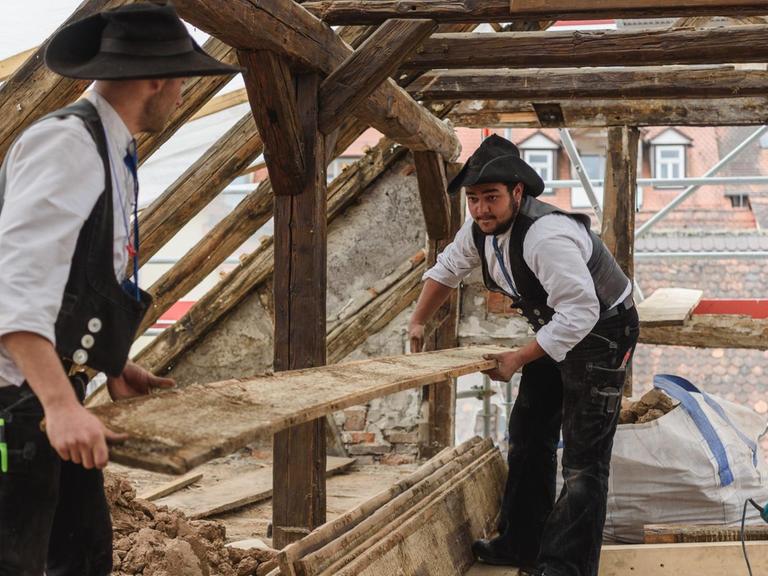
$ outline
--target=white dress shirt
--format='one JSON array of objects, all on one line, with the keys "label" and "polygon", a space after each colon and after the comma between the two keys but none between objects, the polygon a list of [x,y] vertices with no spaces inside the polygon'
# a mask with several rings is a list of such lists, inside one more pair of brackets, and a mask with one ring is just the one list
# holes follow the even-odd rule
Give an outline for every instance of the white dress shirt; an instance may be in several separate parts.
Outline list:
[{"label": "white dress shirt", "polygon": [[[599,319],[600,307],[594,284],[587,265],[593,249],[592,240],[586,228],[572,217],[557,213],[546,215],[535,221],[526,234],[523,246],[523,258],[548,294],[547,305],[556,311],[552,320],[538,331],[536,338],[543,350],[556,361],[562,361],[568,352],[590,332]],[[438,256],[436,264],[424,274],[424,279],[429,278],[453,289],[474,269],[482,265],[472,237],[472,219],[468,219],[456,235],[454,241]],[[485,238],[485,255],[491,277],[510,297],[514,297],[517,288],[509,285],[493,248],[493,235]],[[496,237],[510,280],[512,276],[509,260],[509,246],[511,229]],[[613,305],[622,302],[631,292],[630,282],[622,295]]]},{"label": "white dress shirt", "polygon": [[[81,119],[71,116],[63,119],[47,119],[32,126],[19,137],[7,154],[5,202],[0,215],[0,335],[21,331],[38,334],[55,344],[54,326],[59,312],[79,232],[104,189],[105,176],[102,162],[92,137]],[[133,138],[125,124],[109,103],[97,93],[90,92],[85,96],[96,108],[105,128],[112,168],[114,223],[114,268],[117,279],[122,282],[128,261],[127,249],[134,197],[133,178],[123,159]],[[21,384],[25,378],[0,343],[0,386]]]}]

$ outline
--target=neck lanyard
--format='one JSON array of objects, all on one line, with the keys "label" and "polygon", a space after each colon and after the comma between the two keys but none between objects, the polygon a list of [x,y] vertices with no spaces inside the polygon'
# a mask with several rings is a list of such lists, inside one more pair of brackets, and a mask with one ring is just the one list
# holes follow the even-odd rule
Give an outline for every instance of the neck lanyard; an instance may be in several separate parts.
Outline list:
[{"label": "neck lanyard", "polygon": [[511,290],[511,292],[515,298],[519,298],[519,294],[516,289],[511,277],[508,271],[504,262],[503,254],[500,249],[496,235],[494,235],[492,239],[492,243],[495,254],[501,268],[503,275]]},{"label": "neck lanyard", "polygon": [[109,149],[108,140],[105,129],[104,134],[107,145],[107,153],[111,170],[113,175],[123,218],[123,222],[128,242],[126,245],[126,249],[133,262],[133,286],[123,286],[127,289],[134,290],[134,294],[137,301],[140,301],[139,279],[138,272],[139,235],[138,216],[138,178],[137,174],[138,162],[135,140],[131,140],[124,161],[125,164],[133,178],[134,197],[133,208],[133,214],[134,218],[133,227],[133,243],[131,243],[131,237],[130,228],[126,212],[124,198],[119,183],[119,178],[115,169]]}]

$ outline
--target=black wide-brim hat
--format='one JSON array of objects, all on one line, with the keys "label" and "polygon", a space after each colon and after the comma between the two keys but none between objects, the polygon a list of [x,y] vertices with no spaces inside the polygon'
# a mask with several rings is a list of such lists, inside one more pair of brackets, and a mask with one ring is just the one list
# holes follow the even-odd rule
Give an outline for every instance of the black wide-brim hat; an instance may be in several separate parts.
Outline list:
[{"label": "black wide-brim hat", "polygon": [[45,63],[52,71],[69,78],[96,80],[116,80],[187,77],[234,74],[242,70],[221,62],[205,53],[189,34],[185,26],[171,5],[143,3],[125,6],[88,17],[63,27],[53,36],[45,51]]},{"label": "black wide-brim hat", "polygon": [[515,183],[522,182],[524,186],[524,193],[534,197],[538,196],[544,191],[545,185],[542,179],[536,171],[521,158],[517,146],[505,138],[493,134],[482,142],[480,146],[467,161],[461,171],[452,180],[448,186],[448,194],[454,194],[460,191],[462,187],[486,183]]}]

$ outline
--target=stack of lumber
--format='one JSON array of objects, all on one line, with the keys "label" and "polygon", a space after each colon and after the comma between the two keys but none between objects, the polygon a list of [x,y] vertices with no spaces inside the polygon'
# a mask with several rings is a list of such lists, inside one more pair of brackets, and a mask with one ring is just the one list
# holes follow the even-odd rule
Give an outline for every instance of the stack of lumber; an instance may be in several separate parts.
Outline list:
[{"label": "stack of lumber", "polygon": [[489,439],[475,438],[459,446],[442,451],[413,474],[337,519],[322,526],[301,540],[286,547],[277,558],[282,576],[397,576],[405,574],[428,574],[432,576],[454,576],[465,573],[473,563],[471,544],[473,540],[487,536],[494,531],[506,474],[505,464],[501,455]]}]

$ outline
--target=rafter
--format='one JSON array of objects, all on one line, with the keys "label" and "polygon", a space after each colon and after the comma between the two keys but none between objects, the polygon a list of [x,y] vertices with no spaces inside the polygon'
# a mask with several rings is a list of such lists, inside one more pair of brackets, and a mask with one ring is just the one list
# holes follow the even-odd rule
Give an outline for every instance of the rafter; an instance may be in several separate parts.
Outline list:
[{"label": "rafter", "polygon": [[376,24],[390,18],[432,18],[442,22],[504,22],[521,20],[552,19],[562,20],[700,16],[740,16],[768,14],[768,7],[765,2],[754,0],[644,0],[564,0],[556,3],[550,0],[430,0],[323,0],[303,3],[304,7],[330,24]]},{"label": "rafter", "polygon": [[525,127],[589,127],[670,125],[715,126],[757,125],[768,123],[768,97],[747,97],[745,98],[705,99],[677,98],[673,100],[534,100],[466,100],[454,108],[449,117],[455,126],[478,128],[490,126]]},{"label": "rafter", "polygon": [[[329,75],[352,53],[352,49],[329,28],[298,4],[279,0],[178,0],[174,3],[181,16],[188,21],[239,50],[271,50],[293,60],[300,65]],[[412,99],[390,79],[384,82],[356,111],[357,116],[394,140],[414,150],[432,150],[438,152],[448,161],[458,156],[460,144],[453,130],[438,120]]]},{"label": "rafter", "polygon": [[559,68],[587,66],[626,66],[688,64],[711,64],[749,62],[763,62],[768,60],[768,26],[738,26],[711,30],[691,29],[670,29],[635,32],[619,31],[570,32],[439,34],[431,37],[422,44],[417,53],[403,63],[403,68],[420,70],[474,68]]},{"label": "rafter", "polygon": [[735,96],[756,96],[768,93],[768,71],[736,70],[726,67],[702,67],[666,68],[640,68],[625,70],[599,69],[550,69],[523,71],[503,70],[479,70],[433,71],[425,74],[407,88],[419,100],[494,99],[517,99],[530,100],[603,98],[608,99],[632,98],[639,99],[679,98],[731,98]]}]

